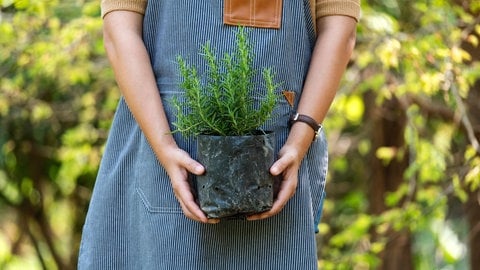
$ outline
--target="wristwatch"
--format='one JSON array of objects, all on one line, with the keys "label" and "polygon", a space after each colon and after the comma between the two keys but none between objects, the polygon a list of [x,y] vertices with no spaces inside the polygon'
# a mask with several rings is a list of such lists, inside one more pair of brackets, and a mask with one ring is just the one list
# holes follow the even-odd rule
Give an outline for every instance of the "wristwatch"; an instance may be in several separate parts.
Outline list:
[{"label": "wristwatch", "polygon": [[289,125],[291,126],[295,123],[298,122],[302,122],[307,124],[314,130],[315,134],[314,141],[319,137],[322,129],[323,128],[321,124],[319,124],[312,118],[306,115],[295,113],[296,114],[292,114],[289,121]]}]

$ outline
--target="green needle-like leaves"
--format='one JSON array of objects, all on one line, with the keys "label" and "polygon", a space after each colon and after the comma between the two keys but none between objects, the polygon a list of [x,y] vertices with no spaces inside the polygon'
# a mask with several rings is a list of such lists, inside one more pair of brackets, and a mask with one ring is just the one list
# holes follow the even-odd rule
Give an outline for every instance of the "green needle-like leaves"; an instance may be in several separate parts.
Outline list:
[{"label": "green needle-like leaves", "polygon": [[207,64],[206,80],[204,86],[196,68],[187,64],[183,57],[179,56],[177,61],[182,79],[180,86],[185,92],[185,97],[182,101],[177,98],[173,99],[173,104],[177,114],[177,121],[173,123],[176,128],[175,132],[180,132],[186,136],[199,134],[228,136],[253,134],[270,117],[278,99],[278,95],[275,90],[279,86],[274,83],[272,69],[265,68],[262,73],[264,81],[265,95],[260,101],[254,101],[253,92],[259,90],[253,83],[253,78],[256,72],[252,67],[253,57],[252,49],[250,45],[244,28],[239,28],[236,37],[236,47],[233,53],[227,53],[219,60],[209,42],[202,46],[201,53]]}]

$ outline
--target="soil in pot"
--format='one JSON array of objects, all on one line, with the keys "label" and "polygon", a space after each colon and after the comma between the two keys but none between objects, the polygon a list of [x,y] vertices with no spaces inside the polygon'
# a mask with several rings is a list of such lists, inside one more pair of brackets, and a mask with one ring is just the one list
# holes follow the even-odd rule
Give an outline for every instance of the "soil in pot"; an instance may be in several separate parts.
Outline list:
[{"label": "soil in pot", "polygon": [[248,136],[214,136],[202,135],[198,136],[197,155],[198,161],[206,167],[206,174],[196,177],[196,190],[200,207],[209,218],[241,218],[251,214],[267,211],[272,207],[274,192],[274,177],[270,174],[269,169],[274,161],[275,137],[274,132]]}]

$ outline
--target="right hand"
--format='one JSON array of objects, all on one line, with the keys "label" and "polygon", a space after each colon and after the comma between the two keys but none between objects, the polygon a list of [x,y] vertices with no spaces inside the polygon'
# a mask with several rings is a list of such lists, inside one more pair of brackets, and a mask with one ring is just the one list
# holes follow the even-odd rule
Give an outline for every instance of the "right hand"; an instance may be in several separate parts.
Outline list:
[{"label": "right hand", "polygon": [[[107,14],[104,19],[104,42],[106,51],[115,73],[116,79],[128,106],[151,146],[155,151],[159,161],[164,167],[170,177],[174,192],[186,216],[194,220],[205,223],[214,223],[219,221],[208,219],[196,203],[188,181],[189,172],[198,175],[203,174],[205,170],[202,165],[192,159],[188,153],[178,148],[173,137],[170,133],[170,129],[158,88],[155,75],[142,36],[143,30],[143,15],[136,12],[119,10]],[[167,134],[161,137],[157,134]]]},{"label": "right hand", "polygon": [[187,152],[179,148],[177,148],[171,151],[167,151],[168,156],[160,161],[166,170],[170,178],[173,190],[176,197],[179,202],[183,212],[187,217],[193,220],[204,223],[214,224],[220,221],[217,219],[208,219],[198,205],[191,191],[189,180],[189,173],[196,175],[201,175],[205,172],[205,168],[195,160],[191,158]]}]

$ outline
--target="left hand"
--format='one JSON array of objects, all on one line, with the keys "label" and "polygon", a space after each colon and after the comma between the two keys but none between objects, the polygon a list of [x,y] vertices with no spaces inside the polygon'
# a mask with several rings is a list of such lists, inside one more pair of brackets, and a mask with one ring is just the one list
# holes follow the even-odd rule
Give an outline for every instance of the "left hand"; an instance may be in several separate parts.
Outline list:
[{"label": "left hand", "polygon": [[277,214],[282,210],[289,200],[295,193],[298,182],[298,171],[303,157],[295,147],[286,145],[279,151],[279,159],[274,163],[270,169],[270,173],[275,176],[281,176],[282,180],[278,195],[272,207],[269,211],[256,214],[246,217],[250,221],[268,218]]},{"label": "left hand", "polygon": [[286,142],[279,152],[279,159],[271,166],[270,171],[272,175],[281,177],[281,183],[279,192],[276,199],[273,204],[272,208],[268,211],[262,213],[251,215],[246,218],[250,221],[263,219],[271,217],[279,213],[294,195],[298,184],[298,174],[301,163],[311,144],[313,136],[313,131],[310,126],[303,123],[299,123],[292,126],[290,133]]}]

